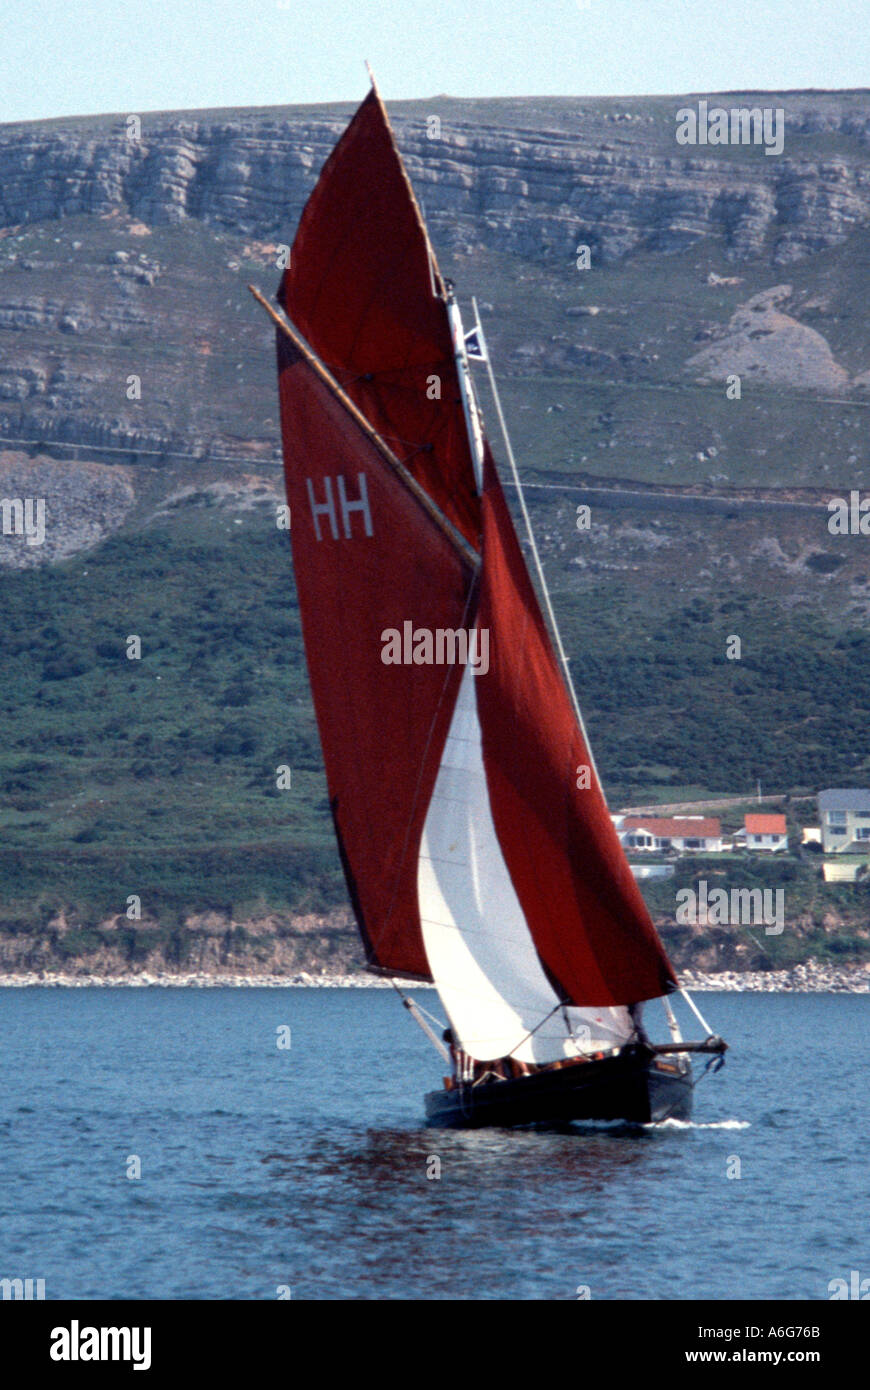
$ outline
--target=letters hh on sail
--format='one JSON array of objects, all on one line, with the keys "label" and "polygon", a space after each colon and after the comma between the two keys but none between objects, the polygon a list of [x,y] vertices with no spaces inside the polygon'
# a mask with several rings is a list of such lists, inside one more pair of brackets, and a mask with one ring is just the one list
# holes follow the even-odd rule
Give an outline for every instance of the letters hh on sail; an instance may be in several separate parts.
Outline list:
[{"label": "letters hh on sail", "polygon": [[[336,479],[338,497],[345,539],[351,539],[353,514],[360,512],[366,537],[374,536],[365,473],[361,471],[357,477],[359,495],[356,500],[349,500],[344,475],[338,475]],[[338,540],[340,535],[331,477],[324,477],[325,502],[320,503],[316,501],[311,478],[305,478],[317,540],[322,540],[320,516],[328,517],[332,538]]]}]

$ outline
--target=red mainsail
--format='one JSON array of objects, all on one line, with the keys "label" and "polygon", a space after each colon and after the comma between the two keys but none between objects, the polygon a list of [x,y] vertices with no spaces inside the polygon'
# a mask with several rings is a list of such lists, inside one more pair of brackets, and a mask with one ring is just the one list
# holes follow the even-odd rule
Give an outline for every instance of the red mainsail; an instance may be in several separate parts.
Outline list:
[{"label": "red mainsail", "polygon": [[279,385],[287,495],[291,509],[293,558],[308,666],[326,768],[329,795],[344,868],[371,965],[430,979],[420,928],[416,885],[419,842],[461,675],[458,666],[383,663],[384,632],[412,622],[415,629],[458,629],[466,622],[477,577],[448,534],[393,471],[357,421],[280,329],[277,335]]},{"label": "red mainsail", "polygon": [[[631,1003],[666,994],[678,985],[615,831],[545,627],[488,446],[484,472],[482,568],[479,625],[489,630],[490,671],[475,683],[491,812],[504,859],[540,959],[563,996],[577,1004],[608,1005]],[[585,778],[580,769],[588,769],[591,787],[577,787]]]},{"label": "red mainsail", "polygon": [[303,212],[279,293],[279,302],[318,356],[392,450],[471,544],[479,543],[479,506],[441,277],[381,100],[374,89],[361,105],[330,156]]}]

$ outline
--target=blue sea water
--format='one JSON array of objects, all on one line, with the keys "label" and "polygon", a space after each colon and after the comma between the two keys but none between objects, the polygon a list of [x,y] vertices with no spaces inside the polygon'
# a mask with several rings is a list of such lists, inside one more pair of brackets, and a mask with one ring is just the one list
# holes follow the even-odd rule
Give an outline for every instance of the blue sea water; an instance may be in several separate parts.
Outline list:
[{"label": "blue sea water", "polygon": [[[581,1128],[572,1133],[430,1131],[423,1124],[422,1093],[440,1084],[441,1063],[390,991],[325,989],[0,989],[0,1278],[44,1278],[47,1298],[275,1299],[282,1285],[297,1299],[573,1299],[587,1286],[593,1299],[827,1299],[829,1281],[857,1269],[868,1277],[868,996],[702,994],[702,1011],[731,1044],[727,1066],[698,1087],[693,1126]],[[276,1046],[283,1025],[291,1029],[289,1050]],[[140,1158],[141,1178],[127,1177],[132,1155]],[[436,1012],[437,997],[426,991],[420,1001]]]}]

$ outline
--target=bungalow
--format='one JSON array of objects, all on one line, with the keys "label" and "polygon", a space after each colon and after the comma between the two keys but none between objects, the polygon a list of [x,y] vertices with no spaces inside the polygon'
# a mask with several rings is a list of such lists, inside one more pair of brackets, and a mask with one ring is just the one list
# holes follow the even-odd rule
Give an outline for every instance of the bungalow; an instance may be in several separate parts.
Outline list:
[{"label": "bungalow", "polygon": [[617,833],[624,848],[631,851],[661,852],[671,850],[682,852],[719,853],[723,849],[721,824],[718,819],[693,816],[666,818],[625,815],[616,818]]},{"label": "bungalow", "polygon": [[735,833],[734,838],[735,844],[740,844],[753,851],[775,852],[788,849],[788,842],[786,816],[779,814],[760,814],[754,813],[745,815],[743,828]]},{"label": "bungalow", "polygon": [[839,853],[861,853],[870,851],[870,789],[831,789],[819,792],[818,801],[823,849],[826,854]]}]

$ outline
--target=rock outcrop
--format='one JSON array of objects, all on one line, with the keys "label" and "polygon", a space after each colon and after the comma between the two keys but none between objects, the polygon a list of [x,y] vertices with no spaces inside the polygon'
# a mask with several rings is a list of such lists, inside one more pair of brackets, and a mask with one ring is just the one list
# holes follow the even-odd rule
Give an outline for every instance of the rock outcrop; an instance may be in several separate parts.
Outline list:
[{"label": "rock outcrop", "polygon": [[129,469],[95,462],[82,463],[41,457],[31,458],[21,452],[0,455],[0,567],[20,568],[57,561],[94,545],[122,525],[135,499]]},{"label": "rock outcrop", "polygon": [[[675,115],[688,97],[492,102],[465,102],[442,98],[390,106],[397,137],[434,231],[459,250],[478,246],[542,258],[570,256],[579,237],[608,261],[640,248],[677,252],[707,236],[723,242],[732,260],[767,253],[774,263],[789,263],[840,241],[870,218],[870,180],[867,173],[870,117],[864,92],[722,95],[723,106],[781,106],[786,113],[783,154],[767,159],[762,148],[680,147],[675,141]],[[33,123],[0,127],[0,226],[120,210],[149,224],[178,223],[191,218],[247,234],[288,235],[349,110],[277,109],[244,112],[166,113]]]},{"label": "rock outcrop", "polygon": [[824,336],[809,326],[801,323],[783,311],[782,305],[791,295],[791,285],[778,285],[751,298],[731,317],[725,335],[690,358],[686,366],[704,380],[723,380],[731,373],[756,381],[810,389],[838,391],[849,383],[849,374],[835,359]]},{"label": "rock outcrop", "polygon": [[[870,118],[864,92],[722,96],[724,105],[782,106],[786,114],[783,153],[769,158],[762,147],[678,146],[674,115],[691,98],[454,100],[391,104],[390,115],[439,252],[457,263],[473,252],[490,288],[534,274],[547,279],[560,303],[561,331],[499,344],[500,360],[512,375],[544,374],[635,383],[682,376],[694,339],[707,343],[689,367],[707,378],[741,338],[740,370],[763,382],[832,390],[847,370],[851,392],[866,399],[867,359],[856,351],[842,369],[823,336],[842,319],[842,307],[816,311],[820,331],[769,304],[762,315],[752,293],[781,279],[780,264],[793,265],[796,282],[812,258],[859,240],[870,221]],[[253,272],[266,288],[277,283],[279,251],[291,241],[300,211],[352,108],[333,107],[111,116],[0,126],[0,442],[61,453],[90,447],[103,459],[162,468],[169,459],[217,464],[277,462],[275,388],[261,320],[243,288]],[[650,266],[669,256],[674,300],[700,316],[662,339],[653,324],[638,333],[634,308],[646,298],[631,262]],[[618,263],[626,302],[577,304],[587,283],[574,265],[581,244],[590,246],[592,271]],[[721,315],[734,313],[733,288],[748,277],[749,327],[735,321],[723,345]],[[503,301],[492,327],[496,340],[504,322]]]}]

